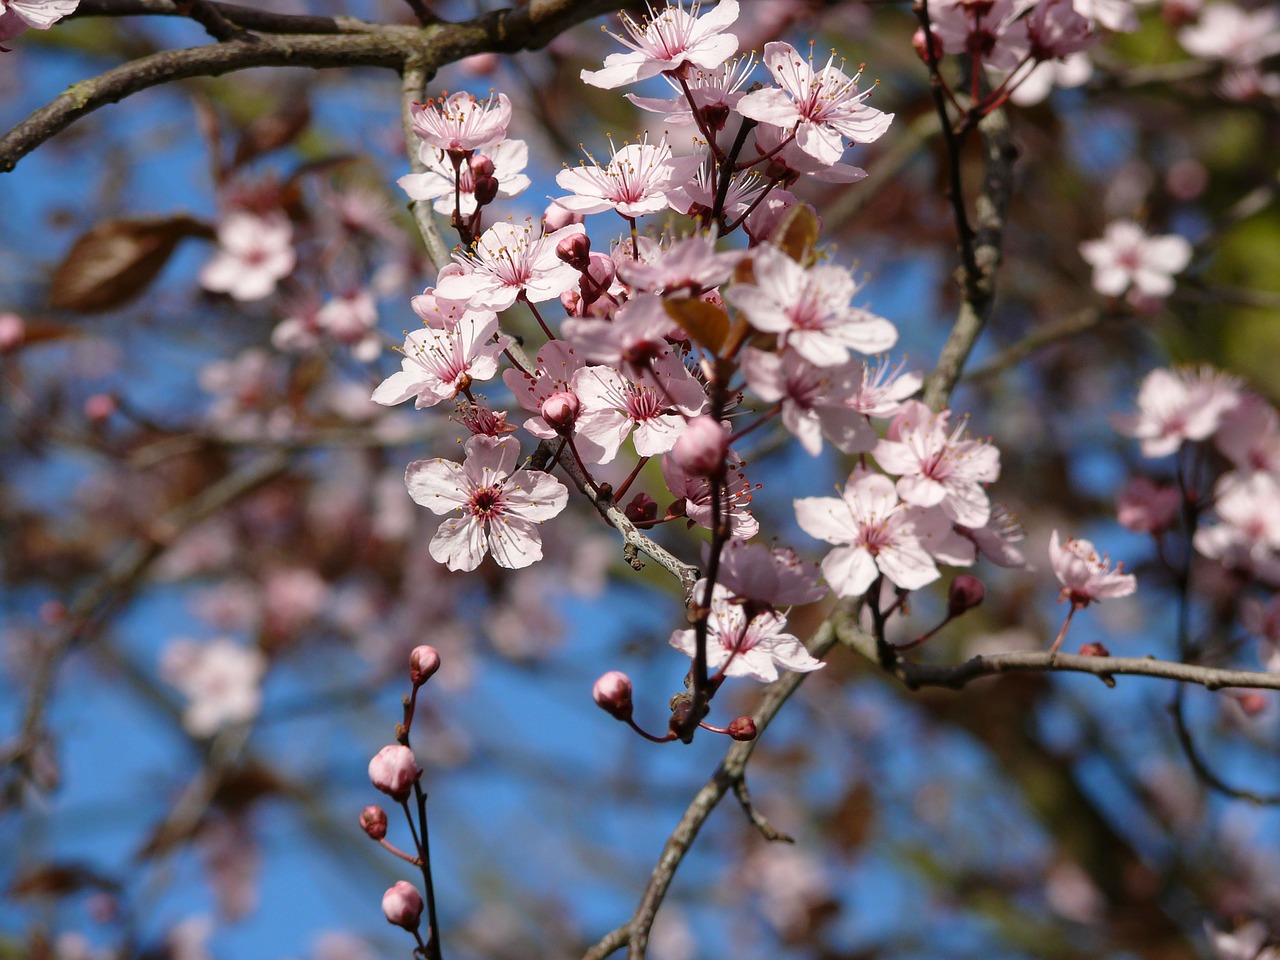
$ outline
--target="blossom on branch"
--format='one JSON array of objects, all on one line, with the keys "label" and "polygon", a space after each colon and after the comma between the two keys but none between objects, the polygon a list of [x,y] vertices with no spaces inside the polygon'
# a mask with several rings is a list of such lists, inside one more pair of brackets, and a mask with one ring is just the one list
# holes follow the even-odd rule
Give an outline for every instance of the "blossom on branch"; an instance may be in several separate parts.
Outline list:
[{"label": "blossom on branch", "polygon": [[460,157],[504,139],[513,109],[508,99],[503,93],[482,102],[466,92],[459,92],[439,100],[431,99],[425,104],[413,103],[410,109],[413,132],[426,144],[439,148],[449,154]]},{"label": "blossom on branch", "polygon": [[[725,676],[748,676],[767,683],[778,679],[778,667],[796,672],[811,672],[825,665],[812,656],[797,637],[785,632],[786,621],[783,616],[771,610],[759,612],[751,617],[741,602],[722,586],[717,585],[713,593],[707,624],[707,666],[712,669],[723,668]],[[696,631],[692,629],[674,631],[670,638],[671,646],[692,657],[696,648]]]},{"label": "blossom on branch", "polygon": [[427,172],[402,176],[396,181],[411,199],[421,201],[434,201],[433,208],[438,213],[449,215],[455,211],[455,191],[458,209],[463,217],[470,217],[477,210],[475,169],[477,160],[487,159],[492,165],[492,176],[497,182],[497,197],[513,198],[528,188],[531,181],[523,172],[528,163],[528,146],[523,140],[504,140],[484,148],[484,153],[473,156],[470,162],[460,165],[456,192],[454,168],[445,151],[426,143],[419,144],[419,156]]},{"label": "blossom on branch", "polygon": [[736,21],[739,10],[738,0],[723,0],[710,12],[700,17],[700,0],[694,0],[689,10],[685,9],[684,0],[668,1],[667,5],[641,25],[625,13],[620,17],[629,37],[610,34],[630,50],[626,53],[615,53],[606,57],[602,70],[580,72],[584,83],[608,90],[665,73],[674,73],[687,66],[709,71],[717,69],[738,51],[737,36],[723,32]]},{"label": "blossom on branch", "polygon": [[485,381],[494,377],[498,369],[499,357],[510,341],[498,332],[498,318],[490,312],[467,312],[453,329],[425,328],[409,332],[404,342],[402,368],[382,382],[370,397],[374,402],[385,405],[395,405],[415,397],[415,408],[429,407],[467,390],[474,381]]},{"label": "blossom on branch", "polygon": [[592,155],[587,155],[591,163],[563,169],[556,177],[557,185],[572,191],[571,195],[555,198],[555,203],[568,210],[585,215],[615,209],[621,216],[631,219],[668,209],[668,194],[693,176],[702,162],[701,156],[674,157],[665,139],[656,145],[642,142],[615,148],[607,166],[601,167]]},{"label": "blossom on branch", "polygon": [[549,234],[539,235],[531,223],[516,224],[502,220],[490,227],[477,241],[471,253],[454,257],[467,272],[441,273],[435,291],[436,298],[467,302],[474,308],[501,311],[511,307],[521,296],[534,303],[555,299],[578,283],[579,274],[573,267],[557,258],[556,246],[564,237],[585,232],[580,224],[569,225]]},{"label": "blossom on branch", "polygon": [[189,702],[182,715],[183,726],[194,736],[209,737],[228,726],[252,720],[260,711],[262,700],[261,682],[267,668],[267,659],[260,650],[244,646],[227,637],[202,644],[190,639],[175,640],[164,651],[160,665],[160,676],[183,693]]},{"label": "blossom on branch", "polygon": [[463,516],[444,521],[430,543],[429,554],[450,570],[474,570],[489,551],[500,566],[515,569],[526,567],[542,558],[541,537],[536,526],[559,514],[567,506],[568,492],[562,483],[545,473],[525,469],[513,470],[519,456],[519,443],[514,438],[473,435],[465,445],[466,458],[463,464],[441,459],[413,461],[406,470],[406,485],[413,500],[439,516],[460,510]]},{"label": "blossom on branch", "polygon": [[1174,289],[1173,277],[1189,264],[1193,252],[1190,243],[1179,235],[1149,236],[1135,221],[1119,220],[1108,224],[1101,239],[1086,241],[1079,246],[1080,254],[1094,269],[1092,282],[1095,289],[1105,296],[1119,296],[1131,289],[1138,295],[1158,298],[1168,296]]},{"label": "blossom on branch", "polygon": [[265,298],[274,291],[279,280],[288,275],[297,263],[292,243],[292,228],[288,219],[281,213],[260,217],[246,211],[233,211],[220,221],[217,230],[219,250],[215,257],[204,266],[199,275],[199,282],[206,289],[216,293],[224,293],[239,301],[251,301]]},{"label": "blossom on branch", "polygon": [[1133,594],[1136,590],[1136,579],[1133,575],[1124,573],[1122,562],[1111,570],[1109,558],[1105,555],[1099,556],[1089,540],[1071,538],[1060,544],[1058,530],[1053,530],[1049,550],[1052,569],[1062,585],[1060,601],[1069,601],[1076,607],[1083,607],[1096,600],[1119,598]]}]

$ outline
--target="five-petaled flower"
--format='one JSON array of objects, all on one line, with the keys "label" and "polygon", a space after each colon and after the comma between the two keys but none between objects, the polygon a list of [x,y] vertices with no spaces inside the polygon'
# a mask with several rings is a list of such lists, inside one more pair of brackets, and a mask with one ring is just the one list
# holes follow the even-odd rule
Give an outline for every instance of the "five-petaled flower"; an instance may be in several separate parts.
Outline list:
[{"label": "five-petaled flower", "polygon": [[1110,559],[1105,555],[1099,556],[1089,540],[1071,538],[1060,544],[1058,532],[1054,530],[1051,536],[1049,549],[1051,564],[1059,581],[1063,584],[1059,601],[1070,601],[1074,608],[1081,608],[1096,600],[1125,597],[1136,592],[1136,577],[1123,572],[1123,564],[1117,564],[1113,571],[1110,567]]},{"label": "five-petaled flower", "polygon": [[700,156],[674,157],[665,139],[657,145],[643,142],[616,147],[607,165],[603,167],[588,153],[591,163],[563,169],[556,177],[557,184],[573,193],[554,200],[560,206],[575,213],[590,214],[612,209],[630,220],[667,209],[669,192],[685,183],[703,162]]},{"label": "five-petaled flower", "polygon": [[717,69],[738,51],[737,36],[723,32],[738,18],[738,0],[723,0],[705,16],[699,17],[700,3],[696,0],[687,11],[682,0],[674,0],[641,25],[624,13],[621,18],[629,37],[611,34],[631,52],[611,54],[605,59],[603,69],[596,71],[582,70],[581,79],[586,83],[600,88],[611,89],[665,73],[673,73],[692,66],[707,71]]},{"label": "five-petaled flower", "polygon": [[560,513],[567,506],[568,493],[564,485],[546,473],[525,469],[513,470],[519,457],[519,444],[514,438],[473,435],[465,445],[466,460],[461,464],[441,459],[410,462],[406,472],[406,485],[413,500],[439,516],[460,510],[463,516],[444,521],[429,545],[430,556],[452,570],[473,571],[489,551],[500,566],[516,569],[526,567],[542,558],[541,537],[536,526]]},{"label": "five-petaled flower", "polygon": [[508,99],[503,93],[482,102],[466,92],[459,92],[439,100],[428,100],[426,104],[413,103],[411,107],[411,120],[414,133],[425,143],[443,150],[460,161],[475,150],[504,139],[513,109]]}]

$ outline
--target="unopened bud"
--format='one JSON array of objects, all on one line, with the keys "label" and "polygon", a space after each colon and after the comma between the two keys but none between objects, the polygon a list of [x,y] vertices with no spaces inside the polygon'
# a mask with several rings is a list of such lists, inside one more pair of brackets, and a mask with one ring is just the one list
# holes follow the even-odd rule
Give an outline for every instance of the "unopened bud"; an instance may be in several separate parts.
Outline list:
[{"label": "unopened bud", "polygon": [[1258,691],[1236,694],[1237,702],[1246,716],[1251,717],[1258,716],[1266,710],[1267,700],[1266,695]]},{"label": "unopened bud", "polygon": [[484,206],[492,203],[498,194],[499,186],[499,181],[490,175],[486,177],[477,177],[474,182],[473,195],[478,206]]},{"label": "unopened bud", "polygon": [[571,432],[580,410],[580,401],[574,393],[566,391],[561,391],[551,395],[544,400],[540,407],[540,413],[544,421],[558,433],[563,435]]},{"label": "unopened bud", "polygon": [[388,922],[412,932],[418,930],[424,906],[423,900],[417,889],[411,884],[405,881],[398,881],[385,892],[382,901],[383,912]]},{"label": "unopened bud", "polygon": [[371,805],[364,808],[360,815],[360,826],[369,837],[375,841],[382,840],[386,835],[388,824],[388,818],[384,809],[376,805]]},{"label": "unopened bud", "polygon": [[615,278],[616,272],[616,264],[612,257],[604,254],[594,253],[590,255],[590,261],[587,267],[587,273],[597,290],[602,293],[608,290]]},{"label": "unopened bud", "polygon": [[702,108],[701,113],[707,128],[717,132],[723,130],[730,114],[728,106],[722,103],[715,103]]},{"label": "unopened bud", "polygon": [[943,53],[942,46],[937,36],[931,33],[928,41],[926,41],[924,29],[920,28],[916,30],[912,37],[912,46],[916,53],[925,64],[938,62],[941,58]]},{"label": "unopened bud", "polygon": [[21,345],[25,336],[25,324],[21,317],[13,313],[0,313],[0,354],[10,351]]},{"label": "unopened bud", "polygon": [[969,610],[981,605],[985,598],[985,587],[982,581],[977,578],[967,574],[960,574],[953,579],[950,585],[948,597],[948,614],[949,618],[959,617]]},{"label": "unopened bud", "polygon": [[746,716],[741,716],[732,721],[727,728],[729,736],[736,741],[750,741],[755,739],[757,735],[757,728],[753,718]]},{"label": "unopened bud", "polygon": [[1079,655],[1091,657],[1109,657],[1110,653],[1106,646],[1100,642],[1095,641],[1083,644],[1079,650]]},{"label": "unopened bud", "polygon": [[406,746],[395,744],[383,747],[369,763],[368,772],[372,784],[380,791],[400,802],[407,799],[415,782],[419,779],[423,771],[417,764],[412,751]]},{"label": "unopened bud", "polygon": [[550,233],[570,225],[583,223],[584,219],[583,215],[570,210],[555,203],[551,203],[547,208],[542,217],[543,228],[545,232]]},{"label": "unopened bud", "polygon": [[415,688],[427,682],[439,669],[441,661],[438,651],[430,645],[419,645],[412,650],[409,660],[409,671],[411,682]]},{"label": "unopened bud", "polygon": [[620,671],[613,670],[605,673],[594,684],[592,693],[594,702],[616,719],[625,721],[632,716],[632,685],[628,676]]},{"label": "unopened bud", "polygon": [[645,492],[639,492],[626,504],[624,511],[625,515],[633,524],[642,529],[648,528],[655,523],[658,513],[658,503]]},{"label": "unopened bud", "polygon": [[556,252],[558,258],[581,272],[586,271],[588,267],[590,258],[590,240],[585,234],[577,233],[563,238],[557,245]]},{"label": "unopened bud", "polygon": [[571,317],[579,317],[583,316],[584,303],[581,293],[575,290],[568,290],[560,295],[560,302],[567,315]]},{"label": "unopened bud", "polygon": [[484,177],[493,177],[495,168],[493,161],[488,157],[482,154],[477,154],[471,158],[469,164],[473,177],[478,179]]},{"label": "unopened bud", "polygon": [[711,416],[703,415],[691,419],[671,450],[672,459],[685,471],[692,476],[708,477],[721,474],[729,447],[729,434],[719,420]]},{"label": "unopened bud", "polygon": [[117,402],[114,397],[109,394],[97,393],[86,398],[83,409],[86,418],[94,425],[100,425],[106,422],[116,411],[118,407]]}]

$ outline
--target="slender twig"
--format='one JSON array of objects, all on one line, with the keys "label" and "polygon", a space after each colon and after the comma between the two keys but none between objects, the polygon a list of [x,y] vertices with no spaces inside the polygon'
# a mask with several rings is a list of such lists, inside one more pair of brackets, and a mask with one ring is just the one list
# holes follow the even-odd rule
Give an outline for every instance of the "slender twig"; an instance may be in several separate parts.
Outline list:
[{"label": "slender twig", "polygon": [[[420,174],[427,172],[426,166],[421,159],[418,151],[419,139],[414,132],[411,110],[412,105],[424,99],[426,86],[434,75],[434,70],[419,58],[407,63],[402,74],[401,97],[401,117],[409,163],[413,173]],[[415,200],[409,202],[409,208],[419,233],[423,239],[428,256],[438,271],[451,261],[450,251],[438,227],[430,201]]]},{"label": "slender twig", "polygon": [[1184,688],[1179,686],[1169,709],[1174,724],[1175,732],[1183,753],[1198,779],[1213,790],[1229,797],[1262,806],[1280,805],[1280,793],[1258,793],[1230,785],[1214,772],[1195,743],[1184,714]]}]

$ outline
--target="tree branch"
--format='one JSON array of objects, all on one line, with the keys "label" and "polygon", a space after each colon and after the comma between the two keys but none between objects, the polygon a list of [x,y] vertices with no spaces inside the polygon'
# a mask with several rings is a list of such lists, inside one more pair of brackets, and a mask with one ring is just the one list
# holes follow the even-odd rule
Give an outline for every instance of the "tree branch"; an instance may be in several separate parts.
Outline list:
[{"label": "tree branch", "polygon": [[[370,25],[354,18],[282,14],[215,0],[205,0],[205,6],[212,8],[225,20],[244,29],[270,33],[315,34],[337,34],[365,31]],[[141,16],[187,16],[175,0],[82,0],[72,16],[77,17],[101,16],[106,17]]]}]

